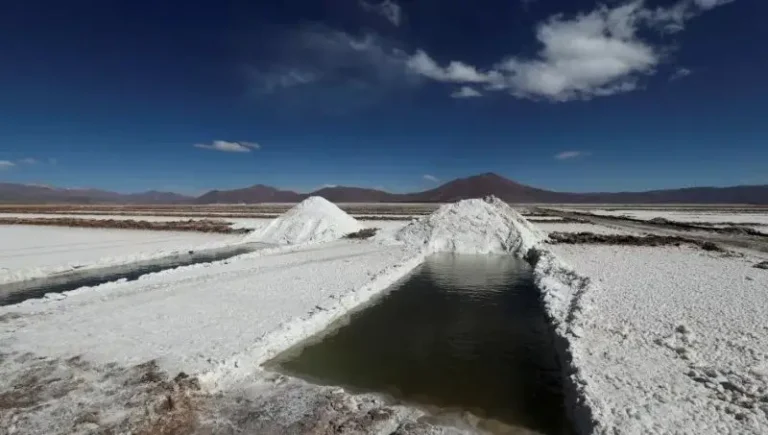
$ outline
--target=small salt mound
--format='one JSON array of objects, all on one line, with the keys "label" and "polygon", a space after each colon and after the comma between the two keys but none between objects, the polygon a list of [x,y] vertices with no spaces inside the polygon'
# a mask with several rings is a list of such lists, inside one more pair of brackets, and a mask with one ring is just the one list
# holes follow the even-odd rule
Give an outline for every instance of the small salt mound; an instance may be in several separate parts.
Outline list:
[{"label": "small salt mound", "polygon": [[265,227],[248,236],[247,241],[280,244],[296,244],[331,241],[342,237],[347,234],[358,231],[364,228],[359,222],[332,203],[321,197],[315,196],[306,199],[273,221]]},{"label": "small salt mound", "polygon": [[423,247],[428,253],[447,252],[473,254],[506,253],[510,252],[523,255],[543,238],[542,234],[524,218],[507,204],[496,197],[488,197],[484,199],[473,199],[460,201],[456,203],[444,205],[430,215],[412,222],[395,234],[395,239],[413,246]]}]

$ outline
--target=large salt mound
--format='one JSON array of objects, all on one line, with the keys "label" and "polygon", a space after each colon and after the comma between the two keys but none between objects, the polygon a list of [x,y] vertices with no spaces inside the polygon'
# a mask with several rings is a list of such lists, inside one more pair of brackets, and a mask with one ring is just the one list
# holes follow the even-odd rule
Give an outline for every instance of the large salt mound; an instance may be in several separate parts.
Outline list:
[{"label": "large salt mound", "polygon": [[342,237],[347,234],[358,231],[364,228],[359,222],[332,203],[321,197],[314,196],[306,199],[292,208],[265,227],[248,236],[247,241],[254,241],[278,244],[296,244],[331,241]]},{"label": "large salt mound", "polygon": [[444,205],[430,215],[412,222],[395,234],[395,239],[410,245],[422,247],[429,253],[448,252],[473,254],[506,253],[511,252],[522,256],[544,236],[524,218],[507,204],[496,197],[488,197],[484,199],[473,199],[460,201],[456,203]]}]

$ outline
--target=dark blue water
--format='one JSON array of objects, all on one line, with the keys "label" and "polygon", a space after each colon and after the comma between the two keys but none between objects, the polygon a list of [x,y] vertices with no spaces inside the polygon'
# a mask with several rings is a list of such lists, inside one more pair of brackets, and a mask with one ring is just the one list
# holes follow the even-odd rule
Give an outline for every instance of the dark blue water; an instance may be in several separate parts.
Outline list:
[{"label": "dark blue water", "polygon": [[435,414],[468,412],[487,421],[485,428],[496,433],[517,433],[515,428],[550,434],[568,433],[563,404],[560,369],[553,342],[553,337],[539,300],[539,293],[533,282],[530,267],[523,261],[512,257],[443,255],[430,258],[416,274],[371,306],[354,314],[325,333],[279,356],[268,366],[324,385],[340,385],[357,392],[381,392],[408,403],[423,405]]}]

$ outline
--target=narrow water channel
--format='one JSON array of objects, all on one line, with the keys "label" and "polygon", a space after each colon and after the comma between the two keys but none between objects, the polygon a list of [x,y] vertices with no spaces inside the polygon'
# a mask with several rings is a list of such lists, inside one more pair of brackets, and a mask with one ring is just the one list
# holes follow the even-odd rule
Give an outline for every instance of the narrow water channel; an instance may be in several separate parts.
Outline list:
[{"label": "narrow water channel", "polygon": [[530,267],[523,261],[510,256],[466,256],[440,255],[429,258],[419,271],[374,304],[351,315],[322,334],[280,355],[266,366],[324,385],[340,385],[357,392],[380,392],[402,401],[426,407],[435,415],[460,415],[467,412],[488,422],[485,428],[498,433],[523,433],[568,434],[561,388],[561,376],[552,335],[539,300],[539,293],[533,282]]},{"label": "narrow water channel", "polygon": [[10,284],[0,285],[0,306],[17,304],[29,299],[41,298],[50,293],[62,293],[84,287],[95,286],[110,282],[121,280],[131,281],[136,280],[145,275],[190,265],[206,263],[225,260],[240,255],[260,250],[270,246],[269,244],[252,243],[226,247],[195,251],[188,251],[162,258],[140,261],[129,264],[82,270],[77,270],[46,277],[28,280]]}]

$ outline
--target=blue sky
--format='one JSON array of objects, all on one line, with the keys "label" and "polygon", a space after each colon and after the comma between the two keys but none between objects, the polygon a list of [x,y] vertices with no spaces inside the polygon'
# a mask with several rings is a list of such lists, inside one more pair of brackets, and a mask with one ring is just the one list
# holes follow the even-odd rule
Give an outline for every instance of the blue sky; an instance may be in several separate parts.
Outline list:
[{"label": "blue sky", "polygon": [[284,0],[271,2],[136,0],[28,0],[4,7],[0,27],[0,181],[131,191],[158,189],[188,193],[261,184],[306,191],[329,184],[375,187],[397,192],[427,189],[453,178],[492,171],[529,185],[563,191],[619,191],[702,185],[768,184],[768,28],[764,24],[768,3],[756,0],[589,1],[499,0],[472,2],[465,0]]}]

